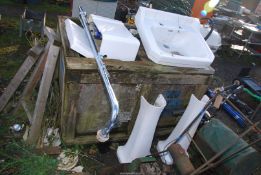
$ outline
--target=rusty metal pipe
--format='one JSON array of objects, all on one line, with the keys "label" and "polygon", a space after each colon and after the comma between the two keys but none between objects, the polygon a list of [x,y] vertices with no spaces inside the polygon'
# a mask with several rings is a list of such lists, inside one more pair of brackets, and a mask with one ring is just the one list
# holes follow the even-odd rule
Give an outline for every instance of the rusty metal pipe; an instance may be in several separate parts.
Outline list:
[{"label": "rusty metal pipe", "polygon": [[188,175],[192,173],[195,169],[184,149],[178,144],[171,144],[173,145],[169,146],[168,150],[170,153],[174,161],[174,162],[178,169],[181,175]]}]

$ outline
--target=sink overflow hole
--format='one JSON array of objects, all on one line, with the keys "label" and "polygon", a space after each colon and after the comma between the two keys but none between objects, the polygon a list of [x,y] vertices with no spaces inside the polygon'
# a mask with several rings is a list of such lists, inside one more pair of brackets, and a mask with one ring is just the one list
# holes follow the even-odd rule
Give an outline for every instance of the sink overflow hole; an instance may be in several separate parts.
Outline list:
[{"label": "sink overflow hole", "polygon": [[169,49],[171,48],[167,45],[163,44],[163,47],[167,48],[165,49]]}]

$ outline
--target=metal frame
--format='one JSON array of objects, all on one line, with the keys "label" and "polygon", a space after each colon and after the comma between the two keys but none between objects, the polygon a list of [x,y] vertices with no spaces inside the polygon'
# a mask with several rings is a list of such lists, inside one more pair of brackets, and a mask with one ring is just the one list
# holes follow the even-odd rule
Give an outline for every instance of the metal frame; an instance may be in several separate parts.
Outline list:
[{"label": "metal frame", "polygon": [[[255,35],[256,34],[261,34],[261,32],[260,31],[256,31],[252,30],[248,27],[243,25],[243,24],[239,23],[241,24],[237,23],[238,24],[233,23],[232,26],[233,24],[232,28],[233,27],[231,32],[229,36],[230,39],[234,38],[238,40],[242,40],[240,41],[244,42],[243,49],[240,51],[236,51],[239,55],[238,57],[240,58],[245,50],[247,50],[251,52],[253,52],[253,50],[247,46],[250,44],[253,45],[257,45],[261,46],[261,42],[259,43],[257,43],[251,42],[251,40]],[[250,35],[246,39],[238,37],[239,36],[235,35],[235,30],[239,28],[241,28],[243,30],[249,31],[250,33]],[[261,54],[259,53],[254,53],[254,55],[261,56]],[[227,24],[230,25],[232,24]]]}]

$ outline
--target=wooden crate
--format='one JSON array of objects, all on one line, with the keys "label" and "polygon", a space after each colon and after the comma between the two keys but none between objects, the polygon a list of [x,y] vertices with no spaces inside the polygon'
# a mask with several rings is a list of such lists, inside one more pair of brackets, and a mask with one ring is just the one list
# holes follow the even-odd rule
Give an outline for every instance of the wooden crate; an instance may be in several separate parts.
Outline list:
[{"label": "wooden crate", "polygon": [[[152,104],[159,94],[162,93],[167,101],[167,105],[163,112],[157,127],[156,135],[165,135],[170,133],[177,121],[180,111],[184,110],[192,93],[201,98],[207,88],[209,81],[215,71],[210,67],[207,69],[202,69],[182,68],[159,65],[152,62],[147,58],[143,48],[141,47],[137,57],[137,61],[133,62],[125,62],[117,60],[104,60],[110,75],[110,81],[114,90],[120,106],[119,119],[119,124],[111,131],[110,138],[113,141],[117,141],[127,139],[133,127],[139,108],[140,98],[142,95]],[[96,137],[97,130],[104,126],[110,117],[110,107],[102,81],[99,75],[97,67],[94,59],[85,58],[81,56],[69,49],[69,45],[64,26],[64,20],[68,17],[60,16],[58,19],[58,33],[60,34],[63,48],[61,49],[59,66],[60,68],[60,79],[62,99],[61,125],[62,137],[66,144],[80,144],[93,143],[97,142]]]}]

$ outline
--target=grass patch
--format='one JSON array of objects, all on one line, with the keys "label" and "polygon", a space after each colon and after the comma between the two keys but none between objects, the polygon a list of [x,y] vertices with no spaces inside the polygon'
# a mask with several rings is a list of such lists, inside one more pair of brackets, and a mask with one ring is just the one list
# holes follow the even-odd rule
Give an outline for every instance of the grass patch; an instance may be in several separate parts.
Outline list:
[{"label": "grass patch", "polygon": [[15,3],[11,0],[1,0],[0,3],[0,5],[13,5]]},{"label": "grass patch", "polygon": [[0,22],[1,33],[0,36],[0,79],[8,80],[11,79],[22,63],[26,57],[26,53],[29,49],[30,47],[28,43],[25,38],[19,38],[19,29],[18,31],[19,26],[19,22],[18,18],[12,17],[4,17]]},{"label": "grass patch", "polygon": [[[19,35],[19,17],[6,16],[2,16],[2,20],[0,20],[0,82],[4,80],[4,81],[8,81],[13,77],[20,66],[26,58],[27,57],[26,52],[30,49],[30,45],[28,41],[26,39],[24,35],[20,38]],[[46,25],[55,29],[57,25],[57,20],[56,16],[48,18],[47,17]]]},{"label": "grass patch", "polygon": [[70,12],[70,7],[68,6],[62,6],[54,4],[51,4],[45,1],[40,4],[38,5],[30,5],[28,6],[29,8],[41,11],[46,11],[48,13],[52,13],[65,14],[69,14]]},{"label": "grass patch", "polygon": [[24,175],[49,175],[58,174],[56,168],[58,163],[56,159],[51,157],[47,155],[38,155],[33,152],[33,148],[23,144],[24,143],[21,143],[13,142],[8,144],[1,150],[0,151],[0,155],[3,160],[4,158],[4,162],[0,164],[0,174],[5,174]]},{"label": "grass patch", "polygon": [[0,3],[0,5],[9,5],[14,7],[23,8],[28,7],[29,9],[36,10],[49,13],[64,14],[68,14],[70,13],[70,9],[69,5],[62,5],[52,4],[47,0],[40,2],[42,3],[34,4],[25,4],[19,3],[15,0],[1,0]]}]

